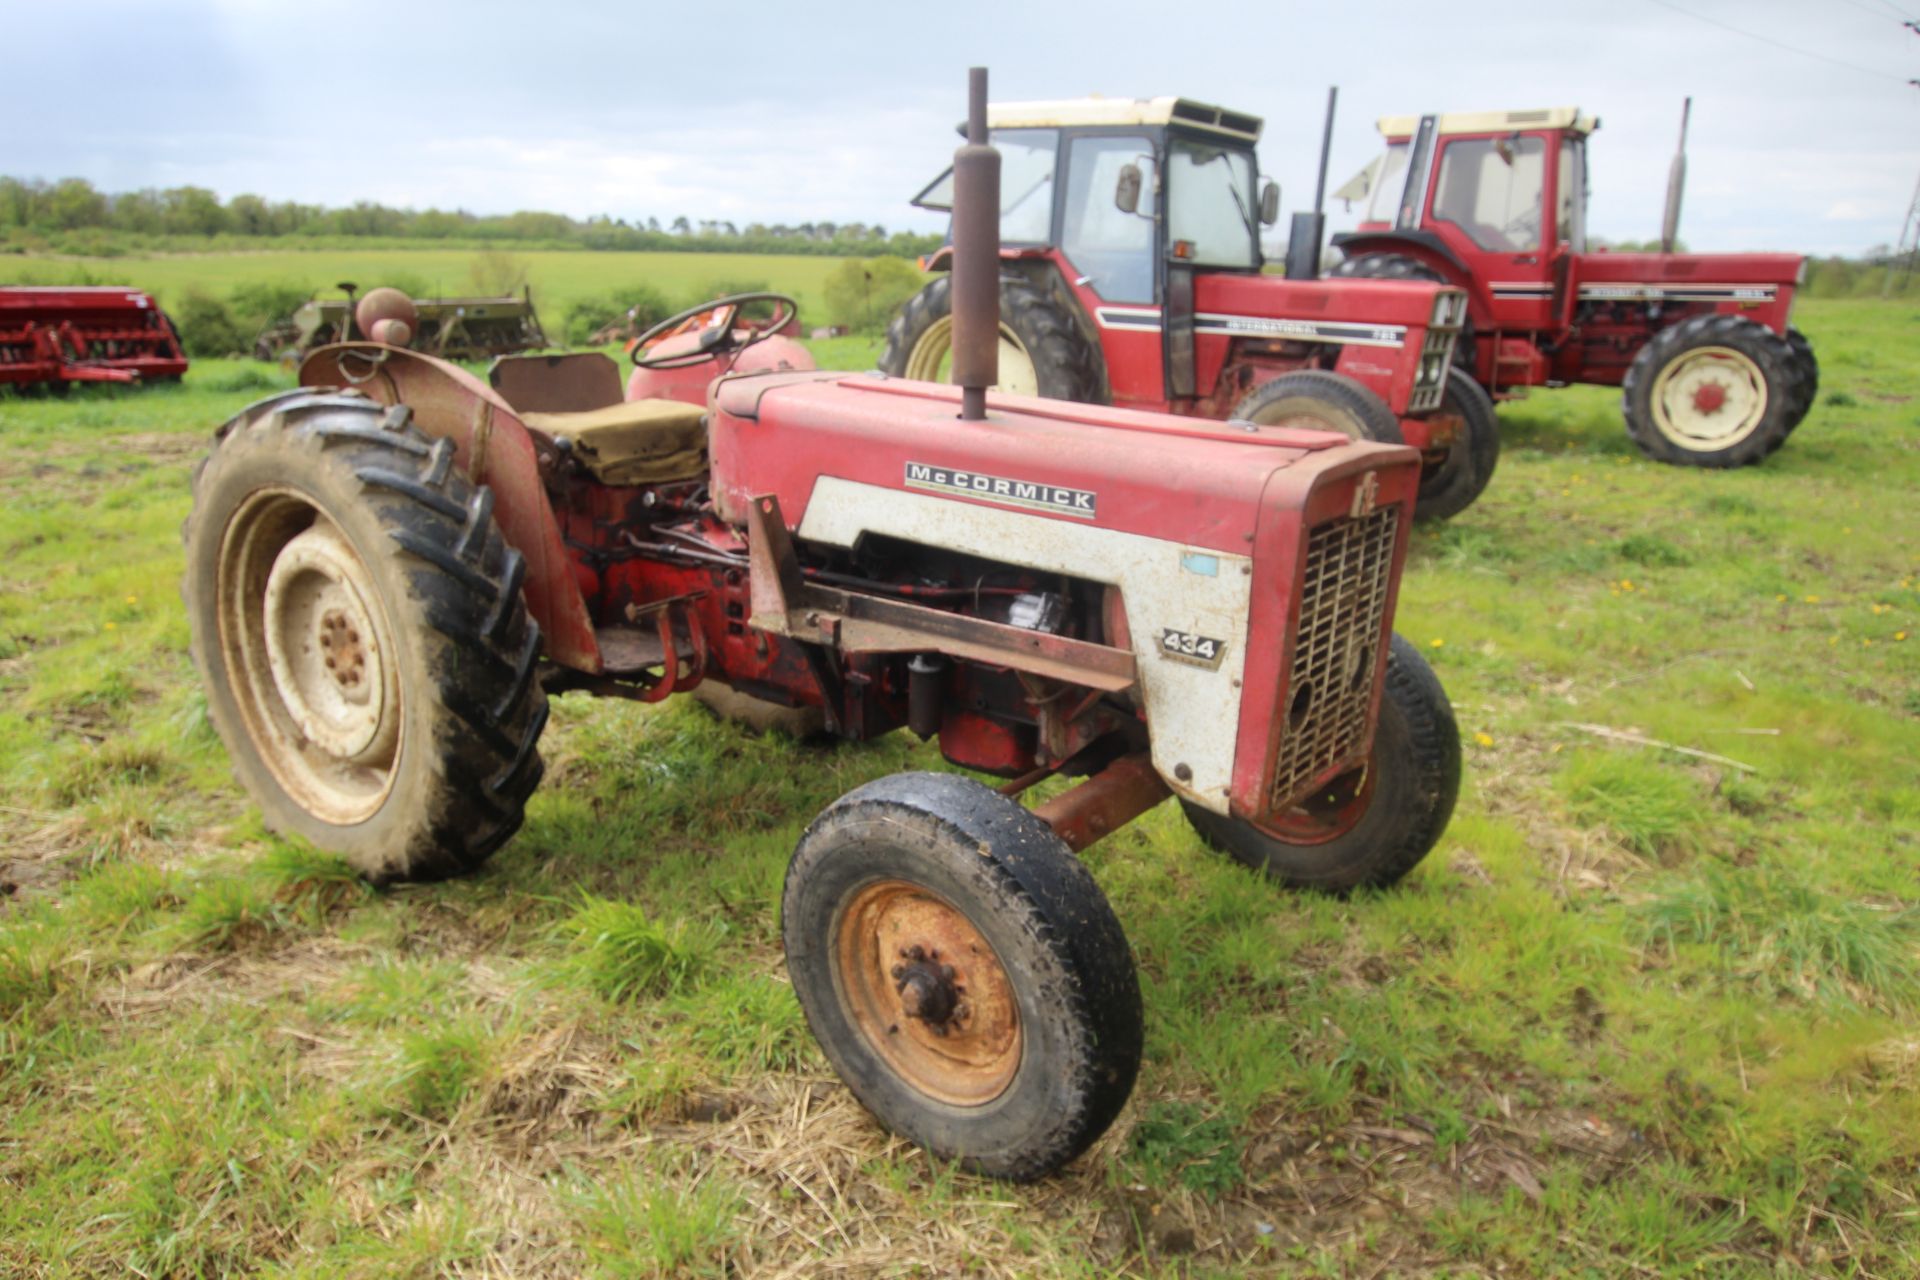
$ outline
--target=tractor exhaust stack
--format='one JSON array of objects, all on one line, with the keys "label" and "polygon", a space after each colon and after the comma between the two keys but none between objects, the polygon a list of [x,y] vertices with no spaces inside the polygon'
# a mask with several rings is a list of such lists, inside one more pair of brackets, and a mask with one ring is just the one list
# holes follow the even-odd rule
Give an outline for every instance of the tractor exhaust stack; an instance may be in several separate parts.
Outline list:
[{"label": "tractor exhaust stack", "polygon": [[975,67],[969,72],[969,106],[967,142],[955,152],[952,227],[954,258],[952,285],[952,381],[962,387],[962,420],[980,420],[986,417],[986,391],[998,381],[1000,155],[987,141],[987,68]]},{"label": "tractor exhaust stack", "polygon": [[1672,254],[1675,248],[1686,173],[1686,140],[1691,104],[1690,96],[1684,100],[1678,148],[1671,164],[1662,225],[1661,250],[1662,254]]},{"label": "tractor exhaust stack", "polygon": [[1323,212],[1331,141],[1337,103],[1338,86],[1330,86],[1327,100],[1314,201],[1311,210],[1292,214],[1286,260],[1286,277],[1292,279],[1316,279],[1320,273],[1322,245],[1325,238],[1325,216]]}]

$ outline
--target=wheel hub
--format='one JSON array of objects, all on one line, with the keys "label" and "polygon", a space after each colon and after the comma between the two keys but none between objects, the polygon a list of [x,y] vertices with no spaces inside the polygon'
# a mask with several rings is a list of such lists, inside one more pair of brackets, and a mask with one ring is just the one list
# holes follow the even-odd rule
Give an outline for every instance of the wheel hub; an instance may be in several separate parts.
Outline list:
[{"label": "wheel hub", "polygon": [[332,524],[319,523],[290,540],[275,558],[268,576],[263,607],[264,633],[272,682],[288,715],[308,741],[338,761],[363,764],[390,758],[398,728],[391,667],[379,642],[367,601],[374,594],[357,557]]},{"label": "wheel hub", "polygon": [[1702,415],[1710,415],[1717,412],[1727,403],[1727,389],[1722,383],[1715,381],[1705,381],[1696,387],[1693,393],[1693,402],[1695,410]]},{"label": "wheel hub", "polygon": [[956,971],[953,966],[940,963],[939,952],[916,945],[900,949],[899,955],[905,963],[892,966],[891,973],[903,1010],[908,1017],[921,1020],[937,1035],[946,1037],[952,1023],[965,1023],[970,1012],[961,1001],[965,989],[956,982]]}]

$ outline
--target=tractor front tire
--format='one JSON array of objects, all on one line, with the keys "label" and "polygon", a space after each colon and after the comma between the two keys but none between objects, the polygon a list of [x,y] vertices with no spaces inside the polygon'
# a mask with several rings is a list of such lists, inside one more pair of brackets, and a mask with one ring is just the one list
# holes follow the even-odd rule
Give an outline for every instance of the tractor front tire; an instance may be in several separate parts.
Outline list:
[{"label": "tractor front tire", "polygon": [[[1109,398],[1101,355],[1065,309],[1026,281],[1003,278],[1000,283],[999,391],[1091,404],[1105,404]],[[951,276],[940,275],[909,300],[889,325],[880,370],[892,376],[942,383],[950,381],[953,329]]]},{"label": "tractor front tire", "polygon": [[1806,417],[1815,402],[1819,386],[1820,372],[1817,358],[1809,341],[1798,328],[1788,327],[1784,339],[1788,353],[1793,402],[1792,422],[1795,427]]},{"label": "tractor front tire", "polygon": [[1655,334],[1630,365],[1623,387],[1623,414],[1631,437],[1646,455],[1669,464],[1727,468],[1757,463],[1779,447],[1795,424],[1799,396],[1789,349],[1777,335],[1751,319],[1731,314],[1696,315]]},{"label": "tractor front tire", "polygon": [[790,978],[810,1027],[834,1068],[863,1105],[889,1130],[978,1173],[1020,1182],[1043,1177],[1078,1156],[1105,1131],[1131,1094],[1142,1052],[1142,1000],[1128,943],[1097,883],[1050,827],[1019,804],[978,783],[950,774],[904,773],[866,784],[829,806],[802,835],[789,866],[783,894],[782,927]]},{"label": "tractor front tire", "polygon": [[1386,402],[1371,389],[1343,375],[1325,370],[1294,370],[1258,385],[1238,402],[1231,415],[1233,419],[1264,425],[1285,425],[1339,432],[1354,440],[1403,445],[1404,439],[1399,422]]},{"label": "tractor front tire", "polygon": [[1423,467],[1415,514],[1422,519],[1445,519],[1458,513],[1474,503],[1489,483],[1497,466],[1500,448],[1499,425],[1492,400],[1467,371],[1457,365],[1449,369],[1440,413],[1456,415],[1461,423],[1443,461]]},{"label": "tractor front tire", "polygon": [[1271,827],[1219,814],[1184,801],[1185,814],[1204,842],[1287,886],[1343,893],[1362,887],[1386,887],[1400,880],[1429,853],[1446,827],[1456,801],[1461,775],[1461,749],[1455,717],[1440,682],[1415,647],[1397,635],[1393,636],[1372,755],[1364,768],[1336,781]]},{"label": "tractor front tire", "polygon": [[358,395],[307,392],[264,401],[228,423],[193,479],[193,506],[184,530],[192,656],[204,683],[211,719],[227,747],[236,773],[272,827],[341,857],[373,882],[440,878],[474,869],[516,831],[544,768],[536,746],[547,717],[547,700],[535,673],[541,634],[522,601],[523,562],[494,524],[492,490],[471,485],[454,467],[454,443],[425,437],[404,406],[385,408]]}]

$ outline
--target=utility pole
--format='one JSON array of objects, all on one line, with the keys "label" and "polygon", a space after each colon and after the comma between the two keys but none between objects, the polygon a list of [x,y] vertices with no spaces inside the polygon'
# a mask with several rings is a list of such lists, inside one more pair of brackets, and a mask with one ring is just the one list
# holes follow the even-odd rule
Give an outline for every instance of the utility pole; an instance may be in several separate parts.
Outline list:
[{"label": "utility pole", "polygon": [[1897,271],[1901,273],[1903,287],[1914,271],[1916,259],[1920,257],[1920,179],[1917,179],[1913,196],[1903,221],[1900,238],[1890,259],[1882,293],[1883,299],[1891,296]]}]

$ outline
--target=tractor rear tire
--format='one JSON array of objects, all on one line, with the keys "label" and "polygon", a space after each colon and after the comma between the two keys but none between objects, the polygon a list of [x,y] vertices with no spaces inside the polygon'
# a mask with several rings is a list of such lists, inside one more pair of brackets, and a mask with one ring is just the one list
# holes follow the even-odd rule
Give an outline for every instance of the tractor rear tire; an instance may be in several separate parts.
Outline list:
[{"label": "tractor rear tire", "polygon": [[1463,423],[1442,463],[1423,469],[1415,513],[1421,519],[1444,519],[1459,513],[1476,501],[1490,481],[1497,466],[1500,448],[1499,425],[1492,400],[1466,369],[1456,366],[1449,369],[1441,412],[1459,415]]},{"label": "tractor rear tire", "polygon": [[403,405],[387,408],[357,395],[306,392],[263,401],[226,424],[194,478],[192,510],[184,529],[192,656],[204,682],[210,715],[240,779],[272,827],[340,856],[374,883],[444,877],[474,869],[517,831],[544,766],[536,746],[549,710],[536,671],[542,636],[522,601],[525,562],[505,541],[492,517],[493,492],[470,484],[454,466],[454,443],[422,434]]},{"label": "tractor rear tire", "polygon": [[1444,831],[1456,802],[1461,775],[1461,748],[1455,717],[1439,680],[1414,646],[1395,634],[1392,640],[1373,751],[1363,778],[1333,783],[1328,797],[1314,797],[1292,815],[1287,830],[1275,831],[1182,801],[1187,818],[1206,843],[1289,887],[1344,893],[1360,887],[1386,887],[1401,879],[1428,854]]},{"label": "tractor rear tire", "polygon": [[[1417,259],[1406,255],[1389,253],[1373,253],[1344,259],[1326,272],[1324,278],[1348,278],[1411,281],[1426,281],[1443,284],[1452,284],[1440,271]],[[1454,349],[1453,363],[1472,371],[1475,363],[1475,341],[1471,319],[1464,321]]]},{"label": "tractor rear tire", "polygon": [[1624,381],[1622,403],[1628,431],[1641,450],[1654,459],[1673,464],[1725,469],[1757,463],[1779,447],[1795,423],[1799,395],[1789,350],[1779,337],[1750,318],[1719,313],[1693,316],[1657,333],[1634,358]]},{"label": "tractor rear tire", "polygon": [[950,774],[904,773],[869,783],[833,803],[807,828],[792,857],[783,892],[782,927],[790,978],[810,1027],[840,1077],[881,1124],[938,1155],[990,1176],[1023,1182],[1045,1176],[1081,1154],[1108,1128],[1132,1090],[1142,1054],[1142,1004],[1134,963],[1122,929],[1094,879],[1053,830],[1018,803],[976,782]]},{"label": "tractor rear tire", "polygon": [[1819,386],[1820,372],[1817,358],[1809,341],[1798,328],[1788,327],[1784,339],[1789,355],[1794,409],[1792,415],[1793,426],[1797,427],[1814,405]]},{"label": "tractor rear tire", "polygon": [[1405,443],[1398,420],[1386,402],[1371,389],[1343,375],[1329,371],[1307,369],[1288,372],[1259,385],[1237,403],[1231,418],[1263,425],[1292,425],[1338,432],[1354,440],[1393,444]]},{"label": "tractor rear tire", "polygon": [[[1026,281],[1003,278],[1000,282],[1000,378],[996,386],[1000,391],[1091,404],[1106,404],[1109,399],[1102,357],[1067,310]],[[886,346],[878,367],[891,376],[938,382],[949,382],[952,341],[952,284],[950,275],[942,275],[929,283],[904,305],[888,326]]]}]

